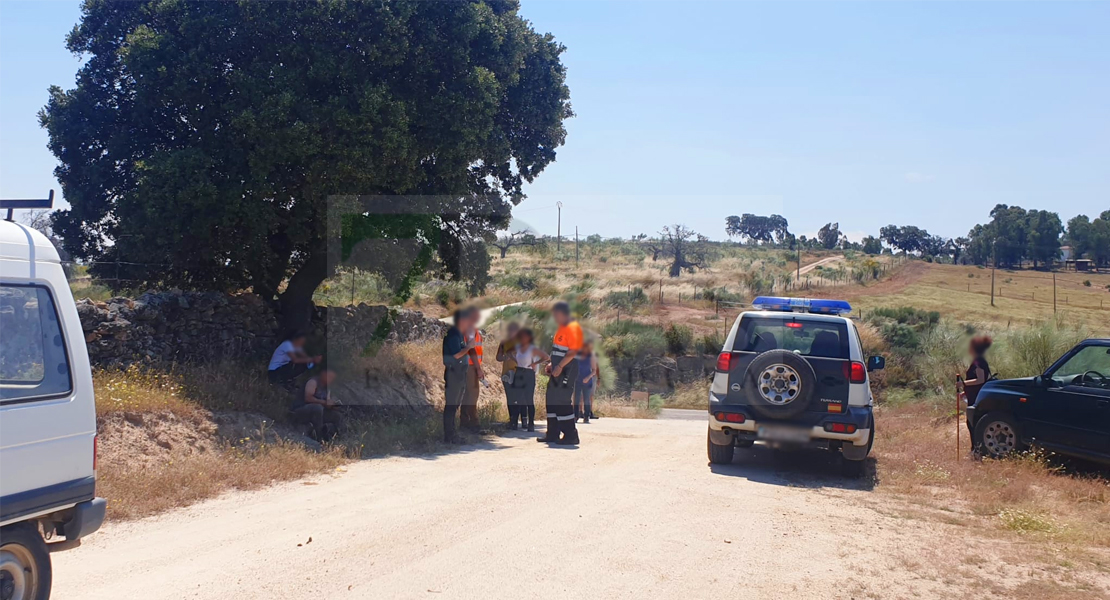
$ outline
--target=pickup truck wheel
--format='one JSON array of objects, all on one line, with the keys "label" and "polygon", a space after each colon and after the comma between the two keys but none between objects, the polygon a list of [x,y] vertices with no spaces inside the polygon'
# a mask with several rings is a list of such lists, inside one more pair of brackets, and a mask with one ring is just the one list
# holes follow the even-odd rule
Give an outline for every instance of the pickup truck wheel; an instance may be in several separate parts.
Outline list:
[{"label": "pickup truck wheel", "polygon": [[714,444],[712,440],[707,433],[707,449],[709,462],[712,464],[730,464],[734,456],[734,449],[733,445],[720,445]]},{"label": "pickup truck wheel", "polygon": [[52,573],[49,555],[45,542],[34,525],[26,522],[4,528],[0,533],[0,600],[45,600],[49,599],[52,580]]},{"label": "pickup truck wheel", "polygon": [[1013,416],[1004,412],[992,412],[983,416],[976,425],[973,434],[973,446],[979,454],[993,458],[1002,458],[1011,454],[1024,450],[1024,445],[1021,441],[1020,430]]}]

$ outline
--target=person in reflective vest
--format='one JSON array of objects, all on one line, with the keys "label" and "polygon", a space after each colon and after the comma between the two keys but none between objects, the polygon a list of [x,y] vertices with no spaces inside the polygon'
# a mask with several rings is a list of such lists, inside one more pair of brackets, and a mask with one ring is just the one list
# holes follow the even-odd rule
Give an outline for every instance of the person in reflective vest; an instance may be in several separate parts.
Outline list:
[{"label": "person in reflective vest", "polygon": [[485,377],[482,364],[483,360],[483,337],[478,327],[480,312],[475,306],[465,309],[469,319],[469,327],[463,332],[468,345],[472,347],[468,359],[469,366],[466,377],[466,388],[463,403],[460,409],[460,428],[474,432],[480,431],[480,424],[478,410],[478,403],[481,386]]},{"label": "person in reflective vest", "polygon": [[539,438],[540,442],[574,445],[579,444],[579,437],[575,423],[574,398],[575,388],[579,372],[576,358],[583,344],[583,333],[580,325],[571,318],[569,305],[565,302],[558,302],[553,306],[552,315],[558,327],[552,342],[551,361],[544,369],[549,378],[546,394],[546,414],[548,427],[545,437]]}]

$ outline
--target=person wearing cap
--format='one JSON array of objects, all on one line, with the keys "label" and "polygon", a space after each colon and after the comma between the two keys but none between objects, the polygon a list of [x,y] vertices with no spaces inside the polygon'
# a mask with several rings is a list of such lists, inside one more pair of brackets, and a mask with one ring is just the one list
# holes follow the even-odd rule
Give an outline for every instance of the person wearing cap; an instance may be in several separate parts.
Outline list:
[{"label": "person wearing cap", "polygon": [[549,377],[546,394],[546,414],[548,427],[545,435],[537,441],[564,445],[579,445],[579,437],[575,422],[574,397],[579,371],[576,358],[583,344],[583,333],[580,325],[572,319],[569,306],[566,302],[557,302],[552,308],[552,315],[558,327],[552,342],[551,361],[545,368],[545,372]]}]

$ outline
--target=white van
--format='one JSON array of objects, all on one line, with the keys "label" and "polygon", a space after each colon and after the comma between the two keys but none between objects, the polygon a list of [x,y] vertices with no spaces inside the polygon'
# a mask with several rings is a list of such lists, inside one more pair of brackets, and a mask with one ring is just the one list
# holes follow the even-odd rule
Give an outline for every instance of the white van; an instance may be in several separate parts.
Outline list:
[{"label": "white van", "polygon": [[96,468],[96,419],[90,366],[79,317],[57,251],[46,237],[30,228],[8,221],[0,221],[0,597],[4,600],[44,600],[50,596],[51,568],[47,541],[66,541],[48,546],[54,550],[77,545],[73,542],[97,530],[104,520],[106,501],[95,496]]}]

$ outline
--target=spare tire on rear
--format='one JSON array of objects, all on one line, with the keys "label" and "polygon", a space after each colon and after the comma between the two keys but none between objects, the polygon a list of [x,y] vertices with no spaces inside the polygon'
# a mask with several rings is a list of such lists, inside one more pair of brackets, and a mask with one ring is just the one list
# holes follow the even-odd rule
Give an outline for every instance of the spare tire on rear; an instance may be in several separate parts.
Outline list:
[{"label": "spare tire on rear", "polygon": [[786,419],[798,416],[806,410],[816,390],[816,376],[810,364],[802,356],[786,350],[777,349],[765,352],[757,356],[750,362],[744,375],[744,392],[747,402],[753,411],[766,418],[773,419]]}]

